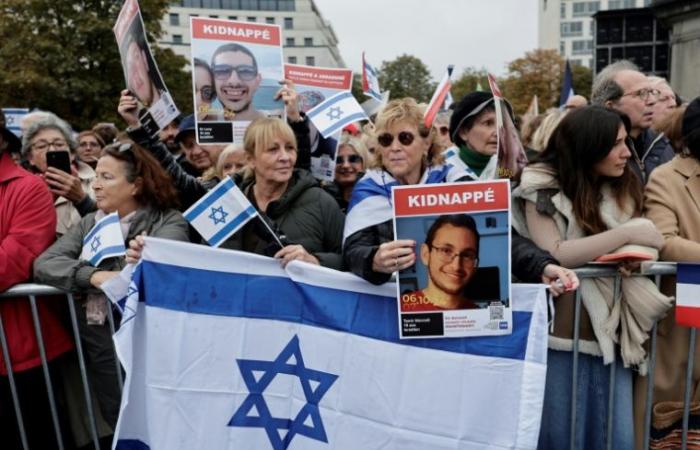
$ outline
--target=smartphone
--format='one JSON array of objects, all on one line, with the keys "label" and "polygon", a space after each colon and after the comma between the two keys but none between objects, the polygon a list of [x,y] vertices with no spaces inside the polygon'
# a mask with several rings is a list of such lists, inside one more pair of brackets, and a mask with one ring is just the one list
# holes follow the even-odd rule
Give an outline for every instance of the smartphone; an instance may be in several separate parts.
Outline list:
[{"label": "smartphone", "polygon": [[50,151],[46,153],[47,167],[54,167],[69,174],[71,173],[70,157],[68,151]]}]

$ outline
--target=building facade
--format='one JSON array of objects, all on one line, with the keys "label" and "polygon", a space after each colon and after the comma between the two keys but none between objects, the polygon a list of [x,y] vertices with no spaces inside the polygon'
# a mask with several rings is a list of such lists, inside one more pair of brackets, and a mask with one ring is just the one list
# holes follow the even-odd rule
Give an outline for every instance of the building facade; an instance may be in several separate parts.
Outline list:
[{"label": "building facade", "polygon": [[338,49],[338,40],[329,22],[324,19],[313,0],[180,0],[174,2],[161,21],[164,32],[157,45],[168,48],[190,60],[190,17],[194,16],[236,20],[261,23],[276,24],[281,27],[285,62],[304,65],[330,67],[346,67]]},{"label": "building facade", "polygon": [[563,57],[569,59],[573,65],[581,65],[594,69],[594,48],[595,24],[592,15],[599,11],[647,7],[651,4],[651,0],[539,0],[538,11],[538,47],[546,49],[557,49]]}]

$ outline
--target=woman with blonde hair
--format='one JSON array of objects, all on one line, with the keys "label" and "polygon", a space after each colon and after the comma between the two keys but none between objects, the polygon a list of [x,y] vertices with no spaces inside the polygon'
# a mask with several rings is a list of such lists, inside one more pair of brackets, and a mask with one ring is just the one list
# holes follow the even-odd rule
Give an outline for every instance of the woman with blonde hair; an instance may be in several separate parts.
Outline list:
[{"label": "woman with blonde hair", "polygon": [[325,184],[324,188],[336,201],[343,212],[345,212],[349,203],[354,186],[363,174],[365,167],[369,164],[370,156],[365,144],[359,139],[350,135],[343,135],[339,143],[336,158],[335,177],[333,182]]}]

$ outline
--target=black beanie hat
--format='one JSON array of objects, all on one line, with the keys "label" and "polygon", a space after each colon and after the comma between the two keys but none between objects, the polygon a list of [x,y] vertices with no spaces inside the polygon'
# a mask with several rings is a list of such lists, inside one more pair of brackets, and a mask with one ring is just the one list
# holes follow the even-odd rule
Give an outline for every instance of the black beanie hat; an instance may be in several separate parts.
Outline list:
[{"label": "black beanie hat", "polygon": [[457,146],[465,144],[458,135],[459,129],[466,123],[465,119],[478,107],[485,102],[491,100],[491,104],[493,104],[493,96],[491,92],[475,91],[464,96],[456,105],[450,121],[449,132],[452,140]]}]

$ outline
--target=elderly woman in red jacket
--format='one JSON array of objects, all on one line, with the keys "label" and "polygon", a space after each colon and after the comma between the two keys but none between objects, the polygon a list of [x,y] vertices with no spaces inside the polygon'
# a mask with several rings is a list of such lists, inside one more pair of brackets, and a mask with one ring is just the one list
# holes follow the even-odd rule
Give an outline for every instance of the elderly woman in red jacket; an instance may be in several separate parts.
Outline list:
[{"label": "elderly woman in red jacket", "polygon": [[[10,151],[18,151],[21,146],[18,139],[4,127],[0,127],[0,292],[29,279],[34,259],[52,243],[55,237],[56,217],[53,205],[53,199],[46,185],[40,178],[25,171],[14,163],[10,155]],[[29,302],[24,298],[0,299],[0,315],[8,344],[11,366],[20,399],[25,430],[30,448],[57,448],[54,436],[50,411]],[[60,323],[55,308],[58,304],[39,301],[38,308],[47,359],[51,361],[74,347],[72,341]],[[0,353],[0,434],[3,448],[21,448],[16,420],[9,388],[8,363]],[[49,361],[49,369],[54,365]]]}]

